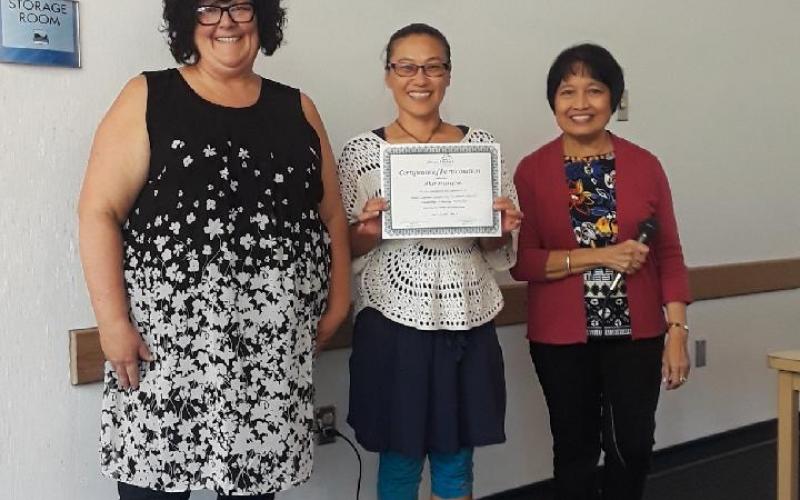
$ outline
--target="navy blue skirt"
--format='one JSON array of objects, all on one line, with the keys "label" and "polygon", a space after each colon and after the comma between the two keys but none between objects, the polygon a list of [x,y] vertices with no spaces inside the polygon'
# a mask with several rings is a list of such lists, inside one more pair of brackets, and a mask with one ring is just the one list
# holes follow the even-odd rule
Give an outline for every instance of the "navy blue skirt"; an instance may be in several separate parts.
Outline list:
[{"label": "navy blue skirt", "polygon": [[366,308],[356,316],[350,363],[350,396],[348,422],[355,431],[356,438],[365,449],[375,452],[392,451],[412,457],[422,457],[429,452],[454,453],[462,449],[505,442],[504,426],[506,399],[503,359],[494,324],[490,322],[467,331],[422,331],[390,321],[375,309]]}]

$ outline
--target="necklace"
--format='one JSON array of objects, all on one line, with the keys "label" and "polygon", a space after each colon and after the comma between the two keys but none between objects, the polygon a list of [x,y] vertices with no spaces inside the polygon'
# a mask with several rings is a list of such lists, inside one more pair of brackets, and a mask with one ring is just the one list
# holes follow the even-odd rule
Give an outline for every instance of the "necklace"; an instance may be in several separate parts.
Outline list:
[{"label": "necklace", "polygon": [[422,140],[410,132],[396,119],[395,122],[402,131],[419,143],[429,143],[433,137],[439,130],[443,123],[442,119],[440,118],[437,125],[427,138],[427,140]]}]

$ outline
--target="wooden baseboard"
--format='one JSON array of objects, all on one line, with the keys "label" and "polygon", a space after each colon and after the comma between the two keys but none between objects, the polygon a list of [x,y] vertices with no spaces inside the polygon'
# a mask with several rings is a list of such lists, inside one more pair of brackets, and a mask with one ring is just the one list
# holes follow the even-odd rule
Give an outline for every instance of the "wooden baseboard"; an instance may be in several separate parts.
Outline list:
[{"label": "wooden baseboard", "polygon": [[[691,289],[695,301],[710,300],[742,295],[800,288],[800,258],[798,258],[691,268],[689,272]],[[70,331],[70,370],[72,384],[76,385],[102,381],[104,358],[101,351],[98,332],[96,327]],[[496,319],[496,325],[503,326],[526,323],[527,305],[526,284],[518,283],[501,287],[506,305]],[[326,349],[337,349],[349,347],[352,339],[352,320],[350,317],[328,345]]]}]

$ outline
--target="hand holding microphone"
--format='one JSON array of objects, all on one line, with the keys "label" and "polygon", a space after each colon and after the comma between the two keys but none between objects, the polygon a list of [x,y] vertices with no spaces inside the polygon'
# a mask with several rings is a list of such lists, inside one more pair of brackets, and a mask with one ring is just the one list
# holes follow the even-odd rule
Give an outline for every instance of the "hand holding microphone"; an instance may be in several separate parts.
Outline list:
[{"label": "hand holding microphone", "polygon": [[636,240],[629,240],[620,244],[616,245],[618,252],[616,256],[617,266],[612,266],[619,270],[615,273],[609,292],[614,292],[618,288],[625,273],[634,272],[639,269],[646,259],[649,249],[644,246],[654,235],[657,230],[657,223],[655,219],[651,217],[643,221],[639,225],[639,234]]}]

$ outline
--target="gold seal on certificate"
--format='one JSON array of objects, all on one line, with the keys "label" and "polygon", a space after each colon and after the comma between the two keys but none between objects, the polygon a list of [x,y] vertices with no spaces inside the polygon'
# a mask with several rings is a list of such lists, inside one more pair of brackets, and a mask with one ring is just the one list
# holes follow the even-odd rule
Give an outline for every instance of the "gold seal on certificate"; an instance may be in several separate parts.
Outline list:
[{"label": "gold seal on certificate", "polygon": [[389,209],[383,214],[382,233],[384,239],[429,238],[495,237],[501,235],[501,217],[498,211],[493,210],[493,201],[501,192],[501,147],[495,143],[456,143],[424,144],[414,143],[410,144],[382,144],[380,151],[382,193],[389,203]]}]

